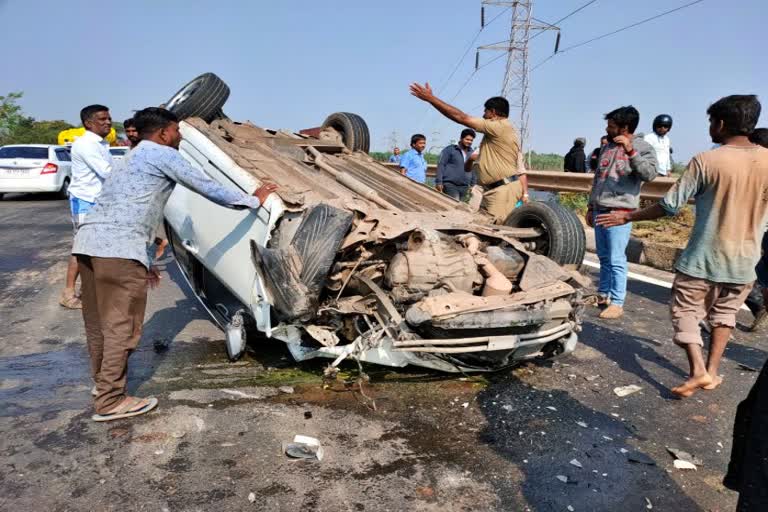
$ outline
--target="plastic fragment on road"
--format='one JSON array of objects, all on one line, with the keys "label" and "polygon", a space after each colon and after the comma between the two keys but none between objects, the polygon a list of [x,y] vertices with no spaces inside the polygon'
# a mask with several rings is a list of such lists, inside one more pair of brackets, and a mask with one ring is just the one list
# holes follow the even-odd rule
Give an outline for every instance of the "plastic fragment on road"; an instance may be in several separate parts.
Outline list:
[{"label": "plastic fragment on road", "polygon": [[614,388],[614,393],[619,397],[624,397],[632,394],[641,390],[643,388],[637,385],[636,385],[628,385]]},{"label": "plastic fragment on road", "polygon": [[575,509],[570,505],[568,505],[567,510],[570,512],[574,512]]},{"label": "plastic fragment on road", "polygon": [[584,428],[588,428],[588,424],[582,421],[577,421],[576,424],[581,427]]},{"label": "plastic fragment on road", "polygon": [[300,435],[296,435],[293,440],[293,441],[284,445],[284,453],[292,458],[301,459],[314,459],[321,461],[324,455],[323,447],[321,445],[318,439],[312,437]]},{"label": "plastic fragment on road", "polygon": [[277,389],[281,392],[287,394],[293,394],[294,392],[294,387],[292,386],[281,386]]},{"label": "plastic fragment on road", "polygon": [[627,457],[629,461],[641,464],[650,465],[656,465],[655,461],[647,455],[641,452],[637,451],[633,451],[628,453]]},{"label": "plastic fragment on road", "polygon": [[645,500],[647,504],[646,505],[646,509],[650,510],[653,509],[653,506],[650,500],[646,497]]},{"label": "plastic fragment on road", "polygon": [[556,478],[560,481],[564,483],[567,483],[568,481],[568,477],[563,475],[557,475]]},{"label": "plastic fragment on road", "polygon": [[691,462],[680,459],[676,459],[674,462],[674,466],[676,469],[687,470],[697,470],[697,466]]},{"label": "plastic fragment on road", "polygon": [[256,496],[254,492],[250,492],[247,498],[250,503],[254,503],[256,500]]},{"label": "plastic fragment on road", "polygon": [[576,459],[572,459],[569,463],[574,466],[575,466],[579,468],[583,468],[583,465]]},{"label": "plastic fragment on road", "polygon": [[557,409],[555,407],[551,406],[547,406],[546,408],[552,411],[557,411]]},{"label": "plastic fragment on road", "polygon": [[676,459],[682,460],[698,466],[703,465],[703,461],[697,457],[683,450],[676,448],[670,447],[666,447],[667,451]]}]

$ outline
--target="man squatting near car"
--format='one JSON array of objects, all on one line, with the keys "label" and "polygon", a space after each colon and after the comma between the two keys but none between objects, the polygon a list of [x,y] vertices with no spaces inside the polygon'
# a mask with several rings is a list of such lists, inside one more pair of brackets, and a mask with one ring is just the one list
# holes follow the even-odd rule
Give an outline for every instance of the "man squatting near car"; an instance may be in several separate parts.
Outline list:
[{"label": "man squatting near car", "polygon": [[[735,324],[736,315],[755,281],[755,266],[760,258],[761,241],[768,218],[768,150],[749,141],[762,109],[755,95],[735,95],[723,98],[711,105],[707,111],[710,121],[709,131],[713,142],[722,146],[694,156],[683,175],[658,204],[639,211],[618,210],[598,215],[595,223],[610,230],[634,221],[658,219],[666,215],[674,216],[694,196],[696,205],[694,226],[687,245],[675,264],[676,274],[672,290],[671,313],[675,343],[685,348],[690,367],[689,379],[671,391],[681,397],[688,397],[700,388],[715,389],[723,380],[718,374],[720,360]],[[703,343],[699,323],[707,318],[712,329],[708,358],[705,364],[702,352]]]},{"label": "man squatting near car", "polygon": [[639,113],[633,106],[625,106],[614,110],[605,115],[607,123],[606,131],[609,141],[600,151],[598,167],[595,173],[587,213],[587,224],[594,227],[596,248],[600,264],[598,293],[600,297],[599,305],[604,308],[599,317],[605,319],[614,319],[622,317],[627,285],[627,262],[626,249],[630,238],[631,224],[607,226],[593,224],[594,216],[613,212],[630,213],[639,207],[641,184],[656,178],[656,161],[655,150],[641,138],[633,136],[639,122]]},{"label": "man squatting near car", "polygon": [[[409,86],[412,95],[430,104],[443,115],[451,120],[484,134],[479,150],[477,181],[484,189],[481,207],[494,218],[495,223],[500,224],[504,222],[514,209],[519,201],[529,202],[527,179],[522,163],[518,134],[509,121],[509,103],[504,97],[492,97],[485,102],[483,118],[473,117],[450,105],[434,95],[429,83],[422,85],[414,83]],[[477,153],[472,153],[470,162],[478,158]]]},{"label": "man squatting near car", "polygon": [[471,166],[467,167],[467,162],[473,152],[472,144],[476,136],[476,132],[468,127],[461,131],[459,143],[447,146],[441,153],[437,166],[436,181],[436,189],[461,202],[466,195],[468,188],[475,184],[476,178]]},{"label": "man squatting near car", "polygon": [[112,173],[105,182],[97,203],[88,214],[77,233],[72,252],[77,258],[82,280],[83,315],[92,374],[96,388],[94,421],[107,421],[146,413],[158,404],[155,398],[137,398],[126,395],[127,363],[141,336],[148,286],[158,285],[159,275],[152,265],[155,248],[153,241],[155,228],[160,224],[164,208],[177,182],[222,206],[238,209],[247,208],[258,209],[275,189],[276,185],[263,185],[251,195],[221,185],[190,165],[177,151],[181,138],[177,117],[165,109],[153,107],[138,112],[134,118],[141,140],[119,172]]},{"label": "man squatting near car", "polygon": [[[86,215],[94,205],[101,191],[103,182],[112,170],[113,164],[108,142],[104,139],[111,132],[112,120],[108,107],[96,104],[83,108],[80,113],[81,122],[85,128],[85,133],[74,141],[71,148],[72,169],[70,186],[68,191],[74,232],[76,234]],[[82,306],[81,299],[77,297],[75,289],[79,273],[77,259],[70,255],[66,276],[65,287],[60,296],[60,304],[67,308],[79,310]]]}]

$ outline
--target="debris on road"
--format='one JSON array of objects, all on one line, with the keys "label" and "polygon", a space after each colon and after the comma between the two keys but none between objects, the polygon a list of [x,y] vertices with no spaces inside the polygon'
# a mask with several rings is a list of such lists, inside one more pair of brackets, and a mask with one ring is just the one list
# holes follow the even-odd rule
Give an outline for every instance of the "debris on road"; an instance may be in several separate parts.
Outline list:
[{"label": "debris on road", "polygon": [[582,421],[577,421],[576,424],[581,427],[584,428],[588,428],[588,424]]},{"label": "debris on road", "polygon": [[691,470],[697,470],[697,466],[694,464],[690,462],[680,459],[676,459],[674,462],[674,466],[676,469]]},{"label": "debris on road", "polygon": [[251,492],[248,495],[248,500],[250,503],[254,503],[256,501],[256,497],[255,493]]},{"label": "debris on road", "polygon": [[569,479],[568,478],[567,476],[561,475],[557,475],[556,478],[560,481],[564,483],[567,483]]},{"label": "debris on road", "polygon": [[738,363],[738,366],[740,369],[752,372],[757,372],[761,371],[759,369],[742,363]]},{"label": "debris on road", "polygon": [[576,459],[572,459],[569,463],[574,466],[575,466],[579,468],[583,468],[583,465]]},{"label": "debris on road", "polygon": [[683,450],[671,447],[666,447],[667,450],[675,459],[684,461],[690,463],[694,465],[699,466],[703,465],[703,461],[689,453]]},{"label": "debris on road", "polygon": [[645,500],[647,504],[646,507],[646,509],[650,510],[653,509],[653,506],[650,500],[646,497]]},{"label": "debris on road", "polygon": [[620,397],[624,397],[640,391],[642,387],[635,385],[628,385],[626,386],[617,387],[613,390],[616,395]]},{"label": "debris on road", "polygon": [[584,376],[584,379],[589,382],[592,382],[600,378],[600,375],[592,375],[590,376]]},{"label": "debris on road", "polygon": [[633,462],[648,465],[656,465],[655,461],[647,455],[641,452],[637,451],[632,451],[628,453],[627,457],[630,462]]},{"label": "debris on road", "polygon": [[286,443],[284,446],[284,453],[292,458],[309,459],[314,459],[321,461],[324,455],[323,449],[320,443],[316,438],[300,435],[296,435],[291,443]]},{"label": "debris on road", "polygon": [[282,393],[287,394],[293,394],[294,392],[295,391],[293,386],[281,386],[277,389]]}]

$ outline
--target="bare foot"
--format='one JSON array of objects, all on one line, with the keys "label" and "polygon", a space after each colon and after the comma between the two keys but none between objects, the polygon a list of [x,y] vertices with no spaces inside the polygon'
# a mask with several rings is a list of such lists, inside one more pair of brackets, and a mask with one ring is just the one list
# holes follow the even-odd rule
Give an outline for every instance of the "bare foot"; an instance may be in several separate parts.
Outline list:
[{"label": "bare foot", "polygon": [[708,390],[713,390],[720,386],[721,385],[723,381],[723,377],[718,375],[714,377],[713,376],[713,381],[712,383],[708,385],[702,386],[703,389]]},{"label": "bare foot", "polygon": [[690,378],[681,385],[671,389],[671,392],[681,397],[690,397],[697,389],[712,385],[714,381],[712,377],[707,373],[698,376],[694,376]]}]

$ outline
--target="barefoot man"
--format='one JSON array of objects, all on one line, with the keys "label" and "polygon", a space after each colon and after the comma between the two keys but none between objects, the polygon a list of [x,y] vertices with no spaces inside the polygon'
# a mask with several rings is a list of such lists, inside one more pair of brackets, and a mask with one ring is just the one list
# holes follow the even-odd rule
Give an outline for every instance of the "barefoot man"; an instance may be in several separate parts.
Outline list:
[{"label": "barefoot man", "polygon": [[[699,388],[714,389],[723,381],[718,374],[719,363],[734,326],[736,314],[747,296],[756,277],[754,267],[760,257],[762,234],[766,224],[768,209],[768,150],[749,141],[760,114],[761,106],[755,95],[735,95],[722,98],[708,108],[710,137],[721,147],[694,156],[683,175],[658,204],[639,211],[630,212],[616,211],[596,217],[597,224],[606,227],[622,225],[634,221],[649,220],[676,214],[691,198],[695,198],[695,223],[688,243],[675,265],[676,274],[672,291],[671,312],[675,342],[686,350],[690,368],[689,380],[671,390],[680,397],[689,397]],[[712,327],[711,340],[707,362],[703,356],[699,322],[706,318]]]}]

